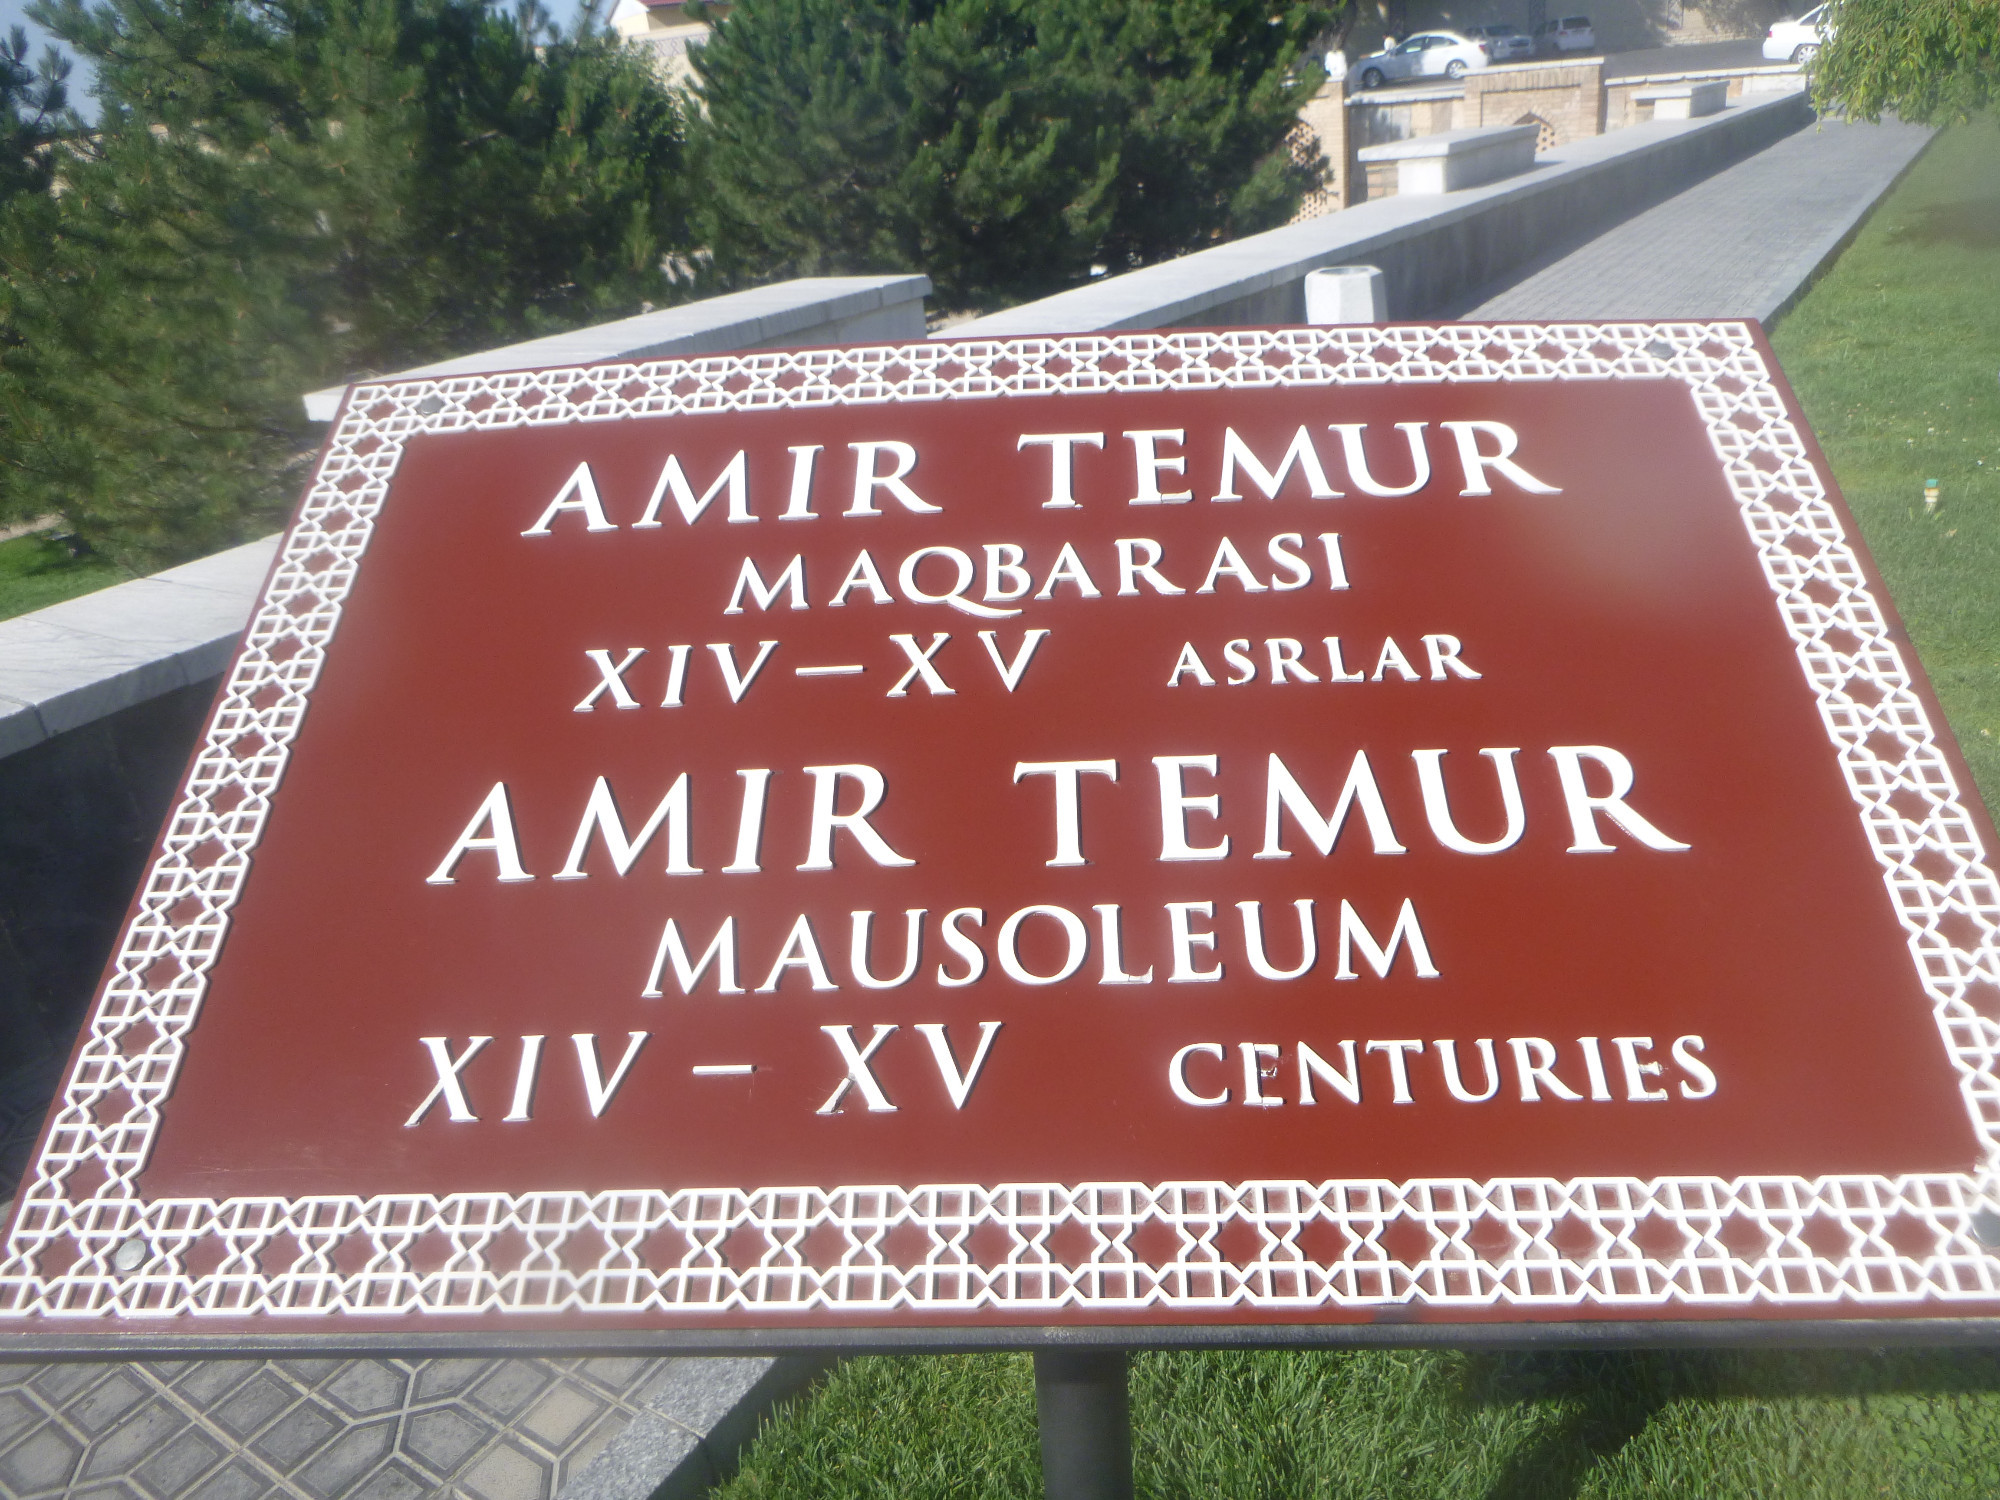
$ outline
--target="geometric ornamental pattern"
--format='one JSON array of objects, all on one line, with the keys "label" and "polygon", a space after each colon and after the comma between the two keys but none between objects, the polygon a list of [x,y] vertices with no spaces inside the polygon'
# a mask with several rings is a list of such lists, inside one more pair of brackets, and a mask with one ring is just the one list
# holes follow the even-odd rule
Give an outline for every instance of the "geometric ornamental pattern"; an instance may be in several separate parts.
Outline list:
[{"label": "geometric ornamental pattern", "polygon": [[[1609,323],[1137,333],[749,354],[355,386],[237,660],[61,1101],[0,1270],[0,1316],[56,1319],[379,1318],[557,1310],[625,1315],[948,1312],[1278,1311],[1412,1304],[1443,1309],[1860,1309],[2000,1300],[1996,1164],[2000,1124],[2000,889],[1899,648],[1746,325]],[[1706,426],[1843,770],[1983,1149],[1975,1175],[1006,1184],[632,1192],[144,1199],[135,1187],[314,681],[404,445],[410,436],[733,410],[1123,391],[1657,379],[1681,380]]]}]

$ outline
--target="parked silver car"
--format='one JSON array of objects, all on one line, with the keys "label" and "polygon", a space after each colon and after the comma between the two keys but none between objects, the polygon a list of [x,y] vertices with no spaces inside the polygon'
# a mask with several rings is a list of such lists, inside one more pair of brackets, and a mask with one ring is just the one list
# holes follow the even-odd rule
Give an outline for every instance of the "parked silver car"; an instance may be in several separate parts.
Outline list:
[{"label": "parked silver car", "polygon": [[1369,90],[1394,82],[1421,77],[1440,76],[1455,80],[1469,71],[1489,66],[1489,57],[1483,48],[1471,38],[1456,32],[1435,31],[1419,34],[1360,60],[1348,72],[1349,85]]},{"label": "parked silver car", "polygon": [[1534,55],[1534,40],[1524,31],[1510,22],[1494,22],[1467,28],[1465,34],[1485,51],[1490,60],[1497,63],[1529,59]]},{"label": "parked silver car", "polygon": [[1546,55],[1594,50],[1597,44],[1590,17],[1578,15],[1549,20],[1536,27],[1533,36],[1534,49],[1537,55]]},{"label": "parked silver car", "polygon": [[1795,20],[1782,19],[1772,24],[1762,45],[1762,55],[1768,61],[1801,64],[1811,59],[1833,32],[1827,16],[1832,6],[1823,4],[1810,10]]}]

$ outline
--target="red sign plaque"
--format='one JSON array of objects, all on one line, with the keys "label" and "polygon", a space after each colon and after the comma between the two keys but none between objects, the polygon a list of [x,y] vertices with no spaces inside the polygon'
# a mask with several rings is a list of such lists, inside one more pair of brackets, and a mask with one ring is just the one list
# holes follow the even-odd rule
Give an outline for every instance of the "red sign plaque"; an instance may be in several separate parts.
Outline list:
[{"label": "red sign plaque", "polygon": [[1229,330],[804,351],[361,385],[350,396],[169,821],[22,1197],[0,1280],[6,1326],[34,1335],[516,1336],[855,1339],[1069,1325],[1261,1325],[1264,1337],[1337,1338],[1354,1325],[1990,1315],[1999,1303],[1999,903],[1984,812],[1767,347],[1747,324]]}]

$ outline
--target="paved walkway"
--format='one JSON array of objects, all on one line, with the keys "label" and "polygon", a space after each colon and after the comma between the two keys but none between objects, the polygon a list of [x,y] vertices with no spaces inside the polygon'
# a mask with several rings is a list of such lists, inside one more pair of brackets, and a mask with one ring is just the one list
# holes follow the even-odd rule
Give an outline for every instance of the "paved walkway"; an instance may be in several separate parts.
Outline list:
[{"label": "paved walkway", "polygon": [[1893,121],[1875,125],[1829,121],[1808,127],[1611,229],[1531,264],[1507,281],[1471,292],[1455,315],[1470,320],[1746,317],[1767,322],[1783,311],[1830,259],[1928,141],[1931,131]]},{"label": "paved walkway", "polygon": [[769,1402],[802,1384],[813,1368],[803,1360],[667,1358],[526,1359],[219,1359],[155,1363],[72,1362],[0,1366],[0,1495],[14,1500],[257,1500],[264,1496],[300,1500],[646,1500],[665,1482],[673,1495],[699,1495],[719,1478]]}]

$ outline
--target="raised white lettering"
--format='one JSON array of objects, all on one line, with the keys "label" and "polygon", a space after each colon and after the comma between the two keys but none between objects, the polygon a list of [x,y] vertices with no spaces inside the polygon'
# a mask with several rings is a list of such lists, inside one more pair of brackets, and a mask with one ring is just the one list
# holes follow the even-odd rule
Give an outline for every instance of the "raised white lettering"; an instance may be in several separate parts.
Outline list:
[{"label": "raised white lettering", "polygon": [[1017,785],[1025,778],[1045,775],[1051,777],[1054,799],[1055,856],[1045,861],[1048,866],[1080,866],[1088,863],[1081,850],[1079,777],[1084,774],[1105,776],[1115,783],[1119,777],[1116,760],[1098,760],[1016,762],[1012,781]]},{"label": "raised white lettering", "polygon": [[506,785],[496,783],[436,869],[425,881],[431,884],[455,884],[452,872],[460,859],[468,852],[483,851],[494,855],[498,869],[497,879],[502,882],[526,881],[535,878],[522,867]]},{"label": "raised white lettering", "polygon": [[1051,460],[1051,480],[1050,497],[1041,508],[1074,508],[1078,505],[1073,492],[1074,449],[1080,445],[1102,449],[1106,440],[1104,433],[1021,434],[1017,440],[1017,453],[1035,445],[1049,447]]},{"label": "raised white lettering", "polygon": [[1231,841],[1226,834],[1217,844],[1196,846],[1188,842],[1186,819],[1190,812],[1201,812],[1212,818],[1220,817],[1220,794],[1197,797],[1190,796],[1185,792],[1184,779],[1187,770],[1200,770],[1211,776],[1217,775],[1218,760],[1215,756],[1156,756],[1152,758],[1158,776],[1161,828],[1161,861],[1217,860],[1227,857]]},{"label": "raised white lettering", "polygon": [[663,500],[670,492],[686,524],[693,525],[725,487],[728,493],[728,520],[733,523],[753,522],[757,519],[748,509],[746,454],[740,449],[701,496],[697,499],[676,455],[669,455],[641,519],[634,523],[634,529],[658,527],[662,524],[659,518]]},{"label": "raised white lettering", "polygon": [[587,531],[594,532],[618,529],[605,516],[588,462],[580,462],[534,525],[521,533],[523,537],[549,535],[552,523],[557,516],[567,512],[574,512],[583,516]]},{"label": "raised white lettering", "polygon": [[[910,866],[916,862],[897,853],[867,820],[886,796],[886,780],[878,769],[862,764],[804,767],[815,780],[806,860],[796,867],[801,870],[833,870],[833,838],[836,831],[846,831],[878,866]],[[838,788],[843,779],[855,782],[861,790],[861,805],[851,813],[835,813]]]},{"label": "raised white lettering", "polygon": [[[1669,837],[1623,801],[1634,785],[1635,773],[1630,761],[1619,752],[1604,746],[1552,746],[1549,753],[1556,762],[1574,838],[1567,853],[1614,852],[1614,846],[1602,839],[1595,818],[1601,813],[1649,848],[1664,851],[1686,851],[1692,846]],[[1602,795],[1590,794],[1585,785],[1582,761],[1587,758],[1609,771],[1613,789]]]},{"label": "raised white lettering", "polygon": [[737,979],[734,918],[726,915],[712,940],[698,961],[692,961],[674,918],[667,919],[642,997],[655,998],[662,996],[661,983],[666,966],[670,961],[682,995],[690,995],[711,964],[715,964],[717,992],[723,994],[743,994]]},{"label": "raised white lettering", "polygon": [[[880,515],[875,506],[875,491],[885,490],[906,509],[915,513],[939,513],[942,508],[924,501],[905,481],[917,464],[918,456],[915,447],[901,441],[884,440],[852,443],[847,445],[856,456],[852,503],[846,512],[848,516]],[[879,458],[884,453],[890,455],[895,466],[888,474],[877,473]]]}]

